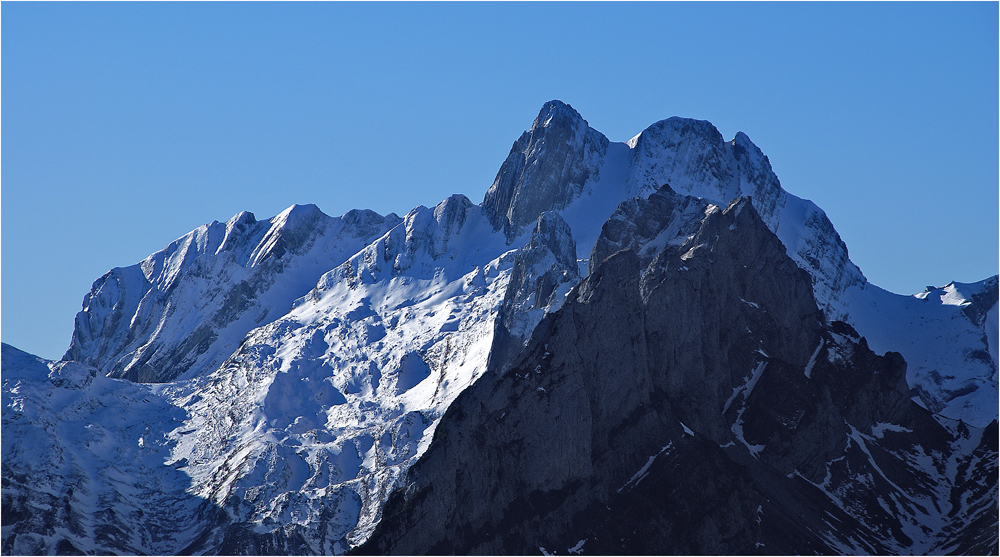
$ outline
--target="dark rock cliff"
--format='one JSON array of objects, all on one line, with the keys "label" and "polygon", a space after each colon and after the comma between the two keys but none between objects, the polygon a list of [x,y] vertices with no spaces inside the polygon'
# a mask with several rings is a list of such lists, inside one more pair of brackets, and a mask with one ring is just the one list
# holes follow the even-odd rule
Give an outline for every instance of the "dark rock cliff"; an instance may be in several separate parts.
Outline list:
[{"label": "dark rock cliff", "polygon": [[[952,505],[952,514],[965,516],[961,524],[996,524],[996,450],[989,448],[988,432],[948,428],[908,399],[904,360],[895,352],[878,357],[848,325],[823,326],[806,273],[794,264],[745,198],[724,209],[701,205],[701,216],[669,236],[683,240],[657,244],[664,227],[646,226],[697,202],[664,188],[648,200],[629,200],[608,223],[594,251],[597,262],[560,311],[545,316],[522,353],[463,392],[445,415],[425,456],[411,468],[405,486],[390,497],[380,524],[360,553],[424,554],[479,553],[755,554],[873,552],[923,552],[949,544],[965,551],[996,551],[996,533],[975,527],[940,527],[945,510],[932,508],[926,497],[943,489],[980,505]],[[978,436],[980,448],[960,469],[981,483],[934,475],[913,462],[921,454],[938,471],[948,469],[948,455]]]}]

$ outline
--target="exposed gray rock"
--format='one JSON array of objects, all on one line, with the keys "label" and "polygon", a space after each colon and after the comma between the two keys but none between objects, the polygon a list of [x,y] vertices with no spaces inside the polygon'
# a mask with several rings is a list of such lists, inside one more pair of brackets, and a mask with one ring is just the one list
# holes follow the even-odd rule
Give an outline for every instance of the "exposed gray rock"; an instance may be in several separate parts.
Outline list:
[{"label": "exposed gray rock", "polygon": [[604,260],[615,252],[627,249],[639,255],[641,264],[645,266],[667,245],[681,245],[698,229],[705,214],[707,203],[704,199],[677,194],[667,183],[647,198],[637,197],[624,201],[605,224],[589,258],[589,272],[593,272]]},{"label": "exposed gray rock", "polygon": [[962,308],[963,311],[973,324],[979,327],[983,327],[985,323],[988,311],[1000,300],[1000,288],[997,287],[1000,282],[1000,277],[995,275],[984,281],[982,289],[971,296],[970,303]]},{"label": "exposed gray rock", "polygon": [[[947,510],[923,507],[939,490],[958,489],[965,497],[994,504],[979,506],[977,516],[984,524],[996,524],[996,454],[987,447],[965,452],[961,432],[944,427],[908,399],[904,363],[897,353],[877,357],[848,325],[825,326],[813,299],[809,276],[792,262],[745,198],[722,210],[709,205],[693,233],[680,245],[667,244],[646,264],[630,247],[600,261],[560,310],[543,318],[526,348],[503,373],[486,374],[455,401],[439,425],[429,450],[410,470],[405,485],[388,500],[380,526],[359,553],[425,554],[462,553],[509,554],[557,552],[630,554],[919,553],[956,540],[975,551],[996,551],[996,532],[936,530]],[[599,246],[646,244],[660,233],[610,219]],[[664,188],[657,199],[623,204],[620,215],[671,213],[688,201]],[[957,457],[975,460],[982,485],[961,485],[942,471]],[[917,454],[931,455],[932,469],[912,463]],[[984,439],[984,432],[965,430],[969,440]]]},{"label": "exposed gray rock", "polygon": [[728,142],[710,122],[688,118],[672,117],[652,124],[629,142],[631,148],[625,189],[633,195],[647,196],[667,182],[680,194],[700,196],[721,207],[737,197],[748,196],[764,222],[782,240],[789,256],[810,273],[819,306],[827,315],[827,320],[848,319],[838,299],[847,288],[865,284],[866,280],[860,270],[850,261],[847,248],[823,211],[814,204],[791,195],[783,189],[765,154],[742,131]]},{"label": "exposed gray rock", "polygon": [[579,196],[586,182],[598,172],[609,143],[605,136],[589,127],[586,121],[570,106],[554,99],[544,105],[529,130],[516,141],[485,196],[483,206],[496,230],[503,229],[510,240],[519,236],[524,228],[535,221],[545,211],[563,209]]}]

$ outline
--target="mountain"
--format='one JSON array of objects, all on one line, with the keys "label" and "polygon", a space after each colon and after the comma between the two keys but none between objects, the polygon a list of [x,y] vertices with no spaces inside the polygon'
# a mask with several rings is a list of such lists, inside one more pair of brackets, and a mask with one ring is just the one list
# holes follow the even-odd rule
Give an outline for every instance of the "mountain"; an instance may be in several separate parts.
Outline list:
[{"label": "mountain", "polygon": [[564,102],[550,101],[512,148],[480,205],[459,194],[399,217],[358,210],[332,218],[312,206],[295,206],[265,222],[245,213],[197,229],[132,267],[111,270],[86,296],[64,361],[46,362],[3,346],[3,553],[29,554],[68,552],[274,554],[339,554],[351,550],[414,553],[433,551],[490,552],[973,552],[996,547],[997,277],[901,297],[869,284],[821,209],[784,191],[762,152],[742,133],[727,142],[709,122],[678,118],[657,122],[626,143],[610,142]]},{"label": "mountain", "polygon": [[[954,549],[982,554],[996,549],[996,421],[983,430],[933,415],[909,399],[904,360],[897,352],[879,356],[844,322],[823,324],[807,274],[793,263],[744,197],[722,210],[665,188],[622,208],[605,226],[591,259],[610,252],[570,294],[561,311],[550,314],[536,327],[527,348],[504,373],[488,373],[456,399],[441,421],[430,447],[386,505],[383,520],[360,552],[403,554],[507,554],[548,553],[645,554],[936,553]],[[699,204],[703,214],[677,231],[668,228]],[[667,244],[650,246],[666,230]]]}]

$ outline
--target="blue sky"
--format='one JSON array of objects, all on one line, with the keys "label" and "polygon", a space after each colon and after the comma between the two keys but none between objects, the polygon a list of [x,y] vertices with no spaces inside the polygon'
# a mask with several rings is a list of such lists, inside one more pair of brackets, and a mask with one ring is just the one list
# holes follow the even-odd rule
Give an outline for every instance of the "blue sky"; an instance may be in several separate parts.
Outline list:
[{"label": "blue sky", "polygon": [[0,168],[2,215],[2,341],[48,358],[59,358],[69,345],[75,315],[92,282],[113,267],[131,265],[202,223],[224,220],[244,209],[266,219],[294,203],[313,203],[332,216],[356,207],[403,214],[417,204],[432,205],[454,192],[480,202],[512,144],[550,98],[566,101],[613,141],[624,141],[657,120],[676,115],[711,120],[727,139],[742,130],[766,153],[786,190],[815,202],[827,212],[857,263],[873,283],[907,295],[954,280],[973,282],[998,272],[998,3],[362,3],[4,3],[2,9],[2,164]]}]

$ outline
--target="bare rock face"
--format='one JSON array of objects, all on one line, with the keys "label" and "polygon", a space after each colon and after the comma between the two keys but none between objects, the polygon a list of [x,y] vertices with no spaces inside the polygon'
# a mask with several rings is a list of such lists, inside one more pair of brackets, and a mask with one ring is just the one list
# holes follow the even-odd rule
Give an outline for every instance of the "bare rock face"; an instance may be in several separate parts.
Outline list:
[{"label": "bare rock face", "polygon": [[667,245],[680,245],[687,241],[689,235],[699,227],[708,204],[704,199],[676,194],[669,184],[665,184],[647,198],[637,197],[624,201],[604,225],[589,259],[589,272],[593,272],[603,261],[616,252],[627,249],[636,253],[644,266]]},{"label": "bare rock face", "polygon": [[563,209],[579,196],[585,183],[598,172],[609,143],[606,137],[591,128],[572,107],[554,99],[544,105],[529,131],[523,133],[515,143],[486,194],[483,205],[496,230],[504,230],[510,240],[515,238],[544,211]]},{"label": "bare rock face", "polygon": [[817,302],[830,320],[847,318],[847,312],[839,299],[847,288],[864,285],[866,280],[860,270],[850,261],[847,248],[823,211],[812,202],[795,197],[783,189],[766,155],[741,131],[728,142],[709,121],[672,117],[652,124],[628,142],[630,149],[626,188],[633,195],[646,196],[667,182],[679,193],[701,197],[721,206],[738,197],[750,197],[755,209],[765,223],[782,240],[790,257],[811,274]]},{"label": "bare rock face", "polygon": [[[734,554],[927,552],[946,545],[995,551],[996,533],[928,528],[955,518],[995,524],[996,466],[985,431],[937,421],[908,398],[904,362],[898,354],[876,355],[847,324],[824,325],[812,294],[809,276],[793,262],[744,197],[723,209],[703,203],[702,217],[658,245],[655,256],[646,248],[664,232],[629,220],[639,214],[644,222],[677,222],[664,215],[684,213],[695,202],[664,188],[648,200],[626,201],[607,224],[594,254],[624,245],[598,262],[560,310],[543,318],[522,353],[463,392],[441,420],[430,448],[410,470],[404,486],[390,497],[378,528],[359,552],[385,554],[463,553]],[[932,494],[941,489],[978,504],[935,507]],[[975,486],[948,475],[957,470],[985,481]],[[929,467],[915,464],[919,454],[935,462]],[[967,463],[949,468],[949,458]]]}]

